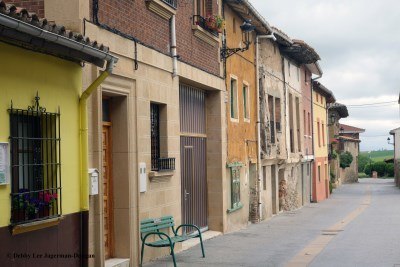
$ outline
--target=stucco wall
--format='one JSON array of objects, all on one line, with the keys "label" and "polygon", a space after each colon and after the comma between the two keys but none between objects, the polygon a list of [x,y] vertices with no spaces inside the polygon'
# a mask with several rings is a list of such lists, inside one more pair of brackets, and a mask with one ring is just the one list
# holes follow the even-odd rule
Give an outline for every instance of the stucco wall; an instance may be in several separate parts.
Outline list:
[{"label": "stucco wall", "polygon": [[[253,41],[248,50],[231,56],[226,61],[226,86],[228,93],[228,104],[226,105],[227,135],[227,163],[240,162],[245,166],[241,168],[240,185],[241,186],[240,199],[244,207],[227,215],[227,221],[224,230],[228,232],[246,227],[249,217],[249,200],[250,188],[254,188],[256,183],[256,179],[250,179],[250,173],[249,166],[250,162],[255,163],[257,159],[256,139],[257,101],[256,97],[255,68],[255,48]],[[226,34],[227,47],[238,47],[242,40],[242,35],[239,27],[243,22],[241,18],[237,15],[227,6],[225,6]],[[232,119],[230,111],[231,107],[229,102],[231,91],[230,84],[231,78],[237,79],[237,107],[238,115],[236,119]],[[244,85],[248,86],[249,98],[248,104],[250,109],[249,120],[244,119],[243,88]],[[226,188],[230,188],[231,181],[229,168],[228,167],[225,182]],[[225,199],[230,206],[230,194],[228,190]],[[234,17],[236,29],[233,28],[233,21]],[[255,36],[253,33],[250,38],[254,40]],[[255,181],[251,185],[250,180]]]},{"label": "stucco wall", "polygon": [[[54,57],[8,45],[0,42],[0,53],[2,60],[8,64],[0,64],[0,72],[2,76],[0,104],[0,142],[9,142],[9,114],[7,110],[11,105],[12,99],[14,108],[26,109],[32,105],[37,92],[39,93],[41,106],[45,107],[48,112],[57,112],[59,107],[61,112],[61,165],[62,193],[62,211],[64,215],[80,211],[80,189],[79,156],[79,112],[78,108],[82,73],[80,65]],[[7,226],[10,222],[11,206],[10,201],[11,185],[0,185],[0,227]]]}]

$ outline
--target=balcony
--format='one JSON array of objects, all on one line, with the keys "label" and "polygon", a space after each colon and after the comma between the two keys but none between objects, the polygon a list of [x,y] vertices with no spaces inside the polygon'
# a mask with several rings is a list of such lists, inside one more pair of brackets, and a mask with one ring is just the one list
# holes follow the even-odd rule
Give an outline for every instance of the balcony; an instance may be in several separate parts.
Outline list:
[{"label": "balcony", "polygon": [[192,24],[193,22],[192,28],[194,35],[205,42],[213,46],[218,46],[219,40],[219,32],[207,26],[206,19],[199,15],[194,15],[192,18]]},{"label": "balcony", "polygon": [[163,171],[171,171],[175,170],[175,158],[158,158],[156,161],[152,162],[152,166],[151,170],[154,171],[162,172]]}]

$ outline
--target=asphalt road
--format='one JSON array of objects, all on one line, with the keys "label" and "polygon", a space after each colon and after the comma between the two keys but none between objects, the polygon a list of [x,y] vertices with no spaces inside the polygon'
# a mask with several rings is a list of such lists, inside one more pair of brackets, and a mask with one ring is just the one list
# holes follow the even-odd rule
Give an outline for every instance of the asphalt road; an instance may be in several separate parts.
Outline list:
[{"label": "asphalt road", "polygon": [[[204,242],[206,258],[201,258],[200,246],[196,246],[188,250],[177,254],[177,266],[324,266],[381,266],[400,267],[400,189],[396,188],[392,179],[360,179],[360,183],[343,185],[332,194],[331,198],[321,203],[313,203],[293,212],[282,213],[265,222],[249,226],[247,229],[217,237]],[[172,257],[168,256],[143,265],[147,267],[154,266],[173,266]]]}]

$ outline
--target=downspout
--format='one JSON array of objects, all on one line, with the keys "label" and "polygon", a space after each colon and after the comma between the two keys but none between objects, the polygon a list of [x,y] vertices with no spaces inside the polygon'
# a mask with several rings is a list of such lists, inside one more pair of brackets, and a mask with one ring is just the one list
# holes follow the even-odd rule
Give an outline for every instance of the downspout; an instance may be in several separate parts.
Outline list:
[{"label": "downspout", "polygon": [[261,192],[261,176],[262,178],[261,171],[261,136],[260,130],[261,124],[260,119],[260,85],[259,78],[260,80],[259,73],[259,40],[262,39],[268,39],[270,38],[276,41],[276,39],[273,33],[273,32],[269,35],[257,35],[256,38],[256,85],[257,113],[257,130],[256,128],[257,134],[257,171],[258,193],[258,214],[257,216],[260,221],[262,217],[262,211],[261,207],[262,203]]},{"label": "downspout", "polygon": [[96,79],[82,94],[79,100],[80,120],[80,145],[81,167],[81,210],[85,211],[89,210],[89,190],[88,167],[88,131],[87,108],[87,100],[90,96],[94,90],[96,90],[101,83],[112,73],[113,69],[113,65],[117,62],[118,58],[111,58],[107,63],[105,71],[99,76]]},{"label": "downspout", "polygon": [[314,164],[312,165],[312,169],[310,173],[311,174],[310,185],[310,202],[314,202],[313,197],[312,199],[313,185],[314,173],[315,157],[315,147],[314,140],[315,142],[314,131],[314,115],[313,96],[313,81],[320,79],[322,76],[322,74],[319,74],[319,76],[313,79],[311,79],[311,102],[311,110],[312,134],[312,146],[313,160]]},{"label": "downspout", "polygon": [[176,34],[176,28],[175,15],[173,15],[170,21],[171,33],[171,52],[173,60],[173,68],[172,77],[175,78],[178,74],[177,75],[178,69],[178,57],[177,53]]}]

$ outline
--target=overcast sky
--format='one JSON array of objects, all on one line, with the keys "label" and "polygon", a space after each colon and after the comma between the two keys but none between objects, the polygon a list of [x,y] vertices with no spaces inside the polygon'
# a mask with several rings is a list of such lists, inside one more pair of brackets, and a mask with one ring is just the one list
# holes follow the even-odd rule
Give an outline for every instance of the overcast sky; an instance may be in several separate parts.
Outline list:
[{"label": "overcast sky", "polygon": [[[319,81],[333,92],[338,102],[348,105],[349,118],[339,120],[343,123],[366,129],[365,133],[361,135],[361,150],[384,149],[393,149],[392,145],[387,145],[387,138],[390,130],[400,126],[400,115],[398,101],[400,89],[400,1],[394,0],[366,1],[361,0],[249,0],[271,25],[281,29],[293,39],[302,39],[318,51],[321,58],[320,64],[324,73]],[[396,101],[392,103],[359,107],[350,105],[378,103]]]}]

